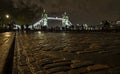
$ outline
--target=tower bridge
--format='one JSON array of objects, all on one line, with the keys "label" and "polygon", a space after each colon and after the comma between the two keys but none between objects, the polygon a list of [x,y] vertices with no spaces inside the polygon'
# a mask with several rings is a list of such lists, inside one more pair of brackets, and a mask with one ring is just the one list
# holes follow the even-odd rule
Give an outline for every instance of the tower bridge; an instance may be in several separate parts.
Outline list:
[{"label": "tower bridge", "polygon": [[[34,24],[29,26],[29,28],[35,27],[33,28],[37,29],[40,29],[42,25],[43,26],[48,27],[49,23],[48,21],[50,20],[54,21],[58,21],[61,22],[62,26],[61,24],[61,27],[67,27],[65,26],[70,27],[72,25],[71,20],[70,22],[68,15],[67,17],[66,11],[62,16],[62,18],[56,17],[48,17],[48,14],[44,11],[42,15],[42,17],[39,21]],[[58,24],[54,24],[57,26],[58,26]]]}]

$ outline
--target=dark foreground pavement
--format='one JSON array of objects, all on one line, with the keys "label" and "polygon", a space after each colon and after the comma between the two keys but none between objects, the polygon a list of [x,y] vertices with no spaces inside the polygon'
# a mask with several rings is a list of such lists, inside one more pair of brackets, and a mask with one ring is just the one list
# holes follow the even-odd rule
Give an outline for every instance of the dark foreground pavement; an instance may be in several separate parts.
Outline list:
[{"label": "dark foreground pavement", "polygon": [[50,33],[38,32],[30,33],[22,32],[24,33],[19,32],[21,33],[17,33],[16,41],[16,45],[15,50],[16,48],[15,55],[14,66],[13,73],[16,74],[120,74],[120,50],[120,34],[118,33],[74,33]]},{"label": "dark foreground pavement", "polygon": [[[12,74],[10,72],[10,68],[12,68],[12,56],[13,58],[12,54],[14,53],[10,53],[15,51],[12,49],[11,48],[14,38],[14,33],[10,32],[6,32],[4,33],[0,33],[0,74],[6,74],[8,72],[10,73],[8,74]],[[9,63],[9,64],[8,65],[8,63]]]}]

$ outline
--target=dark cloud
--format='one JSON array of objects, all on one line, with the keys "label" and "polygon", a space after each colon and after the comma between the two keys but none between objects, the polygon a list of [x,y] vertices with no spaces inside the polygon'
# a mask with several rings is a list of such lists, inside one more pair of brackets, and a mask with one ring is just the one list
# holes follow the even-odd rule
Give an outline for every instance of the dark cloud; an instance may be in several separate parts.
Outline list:
[{"label": "dark cloud", "polygon": [[[114,19],[120,16],[120,3],[119,5],[120,1],[120,0],[1,0],[0,3],[0,7],[1,9],[5,9],[9,11],[7,12],[15,13],[12,15],[16,16],[20,16],[19,15],[25,16],[23,17],[27,19],[30,18],[31,18],[32,21],[34,17],[36,19],[40,18],[41,13],[43,9],[47,9],[46,10],[49,14],[49,16],[62,16],[60,15],[66,11],[70,16],[70,19],[75,23],[97,23],[102,20],[105,19],[110,19],[108,20]],[[28,21],[29,23],[29,20]]]}]

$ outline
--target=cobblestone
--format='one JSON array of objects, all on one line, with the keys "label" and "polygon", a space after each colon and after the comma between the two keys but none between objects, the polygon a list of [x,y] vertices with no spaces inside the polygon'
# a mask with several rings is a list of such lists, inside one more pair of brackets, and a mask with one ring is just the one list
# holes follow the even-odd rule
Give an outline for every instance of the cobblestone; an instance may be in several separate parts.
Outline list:
[{"label": "cobblestone", "polygon": [[83,61],[79,62],[71,64],[71,68],[76,68],[85,67],[91,65],[93,65],[93,63],[89,61]]},{"label": "cobblestone", "polygon": [[[11,49],[12,44],[14,39],[14,33],[10,32],[6,32],[4,33],[0,33],[0,74],[2,74],[4,70],[5,66],[6,68],[6,63],[11,60],[8,60],[8,57],[12,55],[9,55],[9,54],[11,50],[13,51],[15,51]],[[9,67],[9,66],[8,65],[8,67]]]},{"label": "cobblestone", "polygon": [[[117,33],[88,33],[84,34],[76,33],[46,33],[42,32],[40,33],[36,32],[32,33],[25,33],[27,32],[21,33],[17,33],[17,40],[18,48],[16,49],[19,55],[17,56],[19,60],[16,63],[18,62],[18,67],[17,65],[19,72],[17,73],[21,74],[22,71],[22,74],[65,74],[108,74],[112,74],[119,73],[119,68],[115,68],[120,66],[118,58],[120,57],[119,52],[120,54],[119,47],[120,49],[119,43],[120,45],[120,35]],[[20,62],[24,63],[23,64],[22,66]]]}]

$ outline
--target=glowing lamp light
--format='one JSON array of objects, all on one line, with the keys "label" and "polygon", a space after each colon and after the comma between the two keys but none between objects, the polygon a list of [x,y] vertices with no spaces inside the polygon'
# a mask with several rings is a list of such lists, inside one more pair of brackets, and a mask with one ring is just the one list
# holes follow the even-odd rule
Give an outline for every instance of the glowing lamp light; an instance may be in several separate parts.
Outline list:
[{"label": "glowing lamp light", "polygon": [[58,17],[55,18],[58,19]]},{"label": "glowing lamp light", "polygon": [[4,16],[8,19],[10,16],[7,14]]}]

